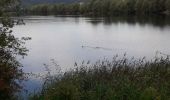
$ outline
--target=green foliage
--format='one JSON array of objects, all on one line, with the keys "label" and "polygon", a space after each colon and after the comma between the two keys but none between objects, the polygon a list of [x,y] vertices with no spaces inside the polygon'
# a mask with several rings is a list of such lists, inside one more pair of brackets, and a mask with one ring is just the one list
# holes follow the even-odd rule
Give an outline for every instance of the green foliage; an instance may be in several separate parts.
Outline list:
[{"label": "green foliage", "polygon": [[166,9],[170,12],[170,0],[166,0],[165,5],[166,5]]},{"label": "green foliage", "polygon": [[44,10],[44,4],[36,5],[35,5],[30,8],[29,9],[30,12],[34,12],[42,14],[46,13],[47,10],[45,9],[50,8],[55,8],[53,9],[48,9],[48,12],[52,12],[49,14],[76,14],[80,15],[80,14],[84,15],[99,16],[109,16],[122,14],[127,15],[146,14],[164,14],[165,11],[169,11],[170,4],[169,0],[90,0],[87,2],[85,2],[81,4],[77,3],[69,4],[53,4],[55,5],[50,4],[49,6],[47,3]]},{"label": "green foliage", "polygon": [[142,94],[141,95],[140,100],[160,100],[160,97],[156,90],[153,88],[146,88]]},{"label": "green foliage", "polygon": [[52,7],[47,4],[42,4],[40,5],[34,6],[30,9],[33,13],[37,13],[45,15],[50,14],[50,11],[54,10],[53,9],[53,7]]},{"label": "green foliage", "polygon": [[51,5],[47,4],[41,4],[33,6],[28,10],[33,14],[37,14],[37,13],[41,15],[42,15],[57,14],[55,15],[60,14],[60,15],[64,14],[62,15],[67,14],[80,14],[80,5],[75,3],[76,4],[67,4],[69,5],[63,4],[62,3],[60,4]]},{"label": "green foliage", "polygon": [[60,75],[60,77],[56,76],[51,76],[49,77],[53,77],[49,80],[47,82],[44,86],[42,91],[40,93],[34,94],[31,97],[32,100],[38,100],[36,99],[47,100],[45,99],[52,100],[168,100],[170,97],[170,62],[169,58],[163,59],[165,58],[156,58],[155,60],[151,61],[147,61],[144,59],[134,60],[136,59],[131,59],[129,60],[124,57],[121,59],[116,56],[117,57],[114,57],[112,61],[110,61],[106,59],[102,61],[99,61],[94,64],[89,64],[89,63],[78,66],[77,67],[76,69],[66,72],[65,73]]},{"label": "green foliage", "polygon": [[29,40],[31,38],[25,38],[19,39],[15,37],[12,33],[12,29],[14,25],[14,21],[10,18],[8,13],[6,12],[9,7],[12,7],[9,5],[15,5],[12,3],[15,3],[15,0],[1,0],[0,2],[1,14],[2,18],[0,20],[1,24],[0,29],[0,98],[4,100],[7,100],[16,99],[16,98],[15,94],[22,88],[20,84],[22,81],[23,80],[25,79],[24,74],[21,67],[23,66],[18,61],[15,57],[20,56],[24,57],[25,56],[27,51],[28,51],[23,45],[25,40]]}]

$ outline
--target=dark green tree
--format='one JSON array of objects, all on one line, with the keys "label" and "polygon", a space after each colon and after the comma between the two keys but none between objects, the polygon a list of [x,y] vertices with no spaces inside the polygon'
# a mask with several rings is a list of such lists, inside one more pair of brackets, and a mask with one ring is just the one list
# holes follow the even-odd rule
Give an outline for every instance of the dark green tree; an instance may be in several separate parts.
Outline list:
[{"label": "dark green tree", "polygon": [[0,3],[0,9],[2,19],[1,17],[0,21],[1,23],[0,30],[0,99],[5,100],[17,99],[16,98],[16,93],[23,87],[19,84],[25,79],[24,74],[22,70],[22,66],[20,62],[18,61],[16,57],[19,56],[25,57],[23,56],[25,56],[27,51],[28,51],[23,45],[25,40],[29,40],[31,38],[24,38],[20,39],[15,37],[11,30],[13,27],[15,23],[14,22],[10,17],[7,11],[12,8],[17,1],[15,0],[1,0]]},{"label": "dark green tree", "polygon": [[54,14],[58,15],[60,14],[64,15],[73,14],[78,15],[83,14],[81,15],[98,16],[103,16],[122,15],[135,15],[139,14],[148,15],[154,14],[158,15],[163,14],[167,14],[164,12],[169,12],[170,10],[170,1],[168,0],[88,0],[88,1],[83,3],[63,4],[59,4],[51,5],[53,4],[47,5],[48,4],[44,5],[45,4],[36,5],[32,6],[30,11],[32,12],[44,14],[51,12],[53,12],[49,14]]},{"label": "dark green tree", "polygon": [[170,13],[170,0],[166,0],[165,4],[167,11],[169,11]]}]

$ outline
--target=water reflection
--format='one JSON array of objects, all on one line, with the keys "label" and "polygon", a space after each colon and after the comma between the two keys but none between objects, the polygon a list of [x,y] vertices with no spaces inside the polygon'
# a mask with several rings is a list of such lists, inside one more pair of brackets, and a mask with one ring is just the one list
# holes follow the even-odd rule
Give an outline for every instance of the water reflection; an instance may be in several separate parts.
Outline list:
[{"label": "water reflection", "polygon": [[93,24],[94,25],[96,25],[102,23],[106,25],[116,24],[121,23],[127,23],[133,25],[137,24],[137,23],[142,26],[147,25],[147,24],[151,25],[155,27],[164,28],[165,26],[169,26],[170,24],[170,20],[169,16],[113,16],[113,17],[97,18],[89,18],[88,21],[89,22]]},{"label": "water reflection", "polygon": [[[170,44],[169,46],[170,40],[170,19],[164,16],[154,17],[145,17],[147,18],[139,17],[130,16],[126,17],[122,17],[102,18],[73,17],[63,16],[62,17],[58,16],[27,16],[22,18],[26,21],[26,25],[21,26],[17,26],[14,28],[14,32],[17,37],[21,37],[26,36],[32,37],[32,40],[27,42],[27,47],[30,51],[27,56],[22,62],[24,66],[24,71],[29,73],[30,72],[44,74],[45,70],[43,64],[48,64],[50,59],[55,59],[62,69],[67,70],[74,67],[75,62],[79,63],[83,61],[89,61],[94,62],[105,57],[111,59],[114,55],[119,54],[117,55],[122,55],[126,52],[128,57],[134,56],[137,58],[145,56],[149,59],[155,58],[155,52],[160,51],[166,54],[170,54]],[[35,89],[38,87],[37,82],[33,82],[33,84],[27,83],[27,88],[34,87],[32,86],[34,83]],[[55,66],[50,68],[55,71]]]},{"label": "water reflection", "polygon": [[[26,67],[24,67],[25,71],[30,72],[34,71],[38,73],[44,70],[42,67],[44,63],[48,63],[49,59],[56,59],[61,67],[68,69],[73,66],[75,61],[81,62],[83,60],[90,60],[95,61],[101,58],[106,57],[111,57],[116,54],[124,54],[126,51],[129,56],[141,57],[146,56],[149,58],[152,58],[157,50],[164,52],[168,54],[170,50],[169,46],[170,38],[169,40],[170,35],[169,33],[170,19],[164,16],[150,17],[135,17],[129,16],[106,18],[98,18],[78,17],[80,16],[75,17],[65,16],[66,17],[54,16],[27,16],[23,18],[27,24],[24,26],[16,26],[14,30],[19,37],[26,36],[32,37],[32,40],[27,43],[29,51],[29,56],[25,58],[23,62]],[[111,49],[111,50],[100,49],[96,49],[96,47],[104,48]],[[86,46],[86,48],[82,48],[82,46]]]}]

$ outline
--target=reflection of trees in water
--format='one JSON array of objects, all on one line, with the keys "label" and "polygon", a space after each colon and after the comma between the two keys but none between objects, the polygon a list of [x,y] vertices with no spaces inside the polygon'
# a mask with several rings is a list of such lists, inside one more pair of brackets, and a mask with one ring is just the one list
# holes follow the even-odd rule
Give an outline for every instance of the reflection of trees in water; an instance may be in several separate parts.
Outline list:
[{"label": "reflection of trees in water", "polygon": [[[22,67],[21,63],[15,58],[18,56],[22,56],[22,57],[26,56],[26,52],[28,51],[23,45],[25,40],[29,40],[31,38],[24,38],[20,39],[15,37],[12,33],[11,27],[12,28],[14,24],[14,21],[10,19],[10,18],[6,12],[5,14],[5,10],[0,9],[0,11],[2,16],[1,20],[0,18],[2,24],[0,27],[0,99],[7,100],[14,99],[15,95],[15,93],[19,91],[22,88],[20,84],[25,79],[24,74],[21,67]],[[4,9],[10,4],[11,4],[13,0],[9,0],[5,2],[4,0],[2,1],[0,1],[0,7]]]},{"label": "reflection of trees in water", "polygon": [[97,20],[100,18],[93,18],[90,20],[86,20],[89,22],[93,24],[93,25],[97,25],[102,23],[106,25],[109,25],[119,23],[127,23],[133,25],[135,25],[137,23],[143,26],[144,25],[149,24],[154,26],[157,27],[163,28],[163,27],[168,25],[169,27],[170,23],[170,20],[168,16],[153,16],[155,15],[151,16],[143,16],[145,15],[141,16],[131,16],[127,15],[129,16],[116,16],[108,17],[104,17],[103,20]]}]

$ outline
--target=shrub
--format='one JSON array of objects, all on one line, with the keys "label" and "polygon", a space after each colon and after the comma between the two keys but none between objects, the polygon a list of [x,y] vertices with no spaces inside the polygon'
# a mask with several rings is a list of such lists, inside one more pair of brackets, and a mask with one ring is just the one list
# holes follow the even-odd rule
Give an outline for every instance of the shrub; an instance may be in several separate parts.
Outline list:
[{"label": "shrub", "polygon": [[46,85],[44,87],[42,92],[33,95],[32,98],[34,100],[38,98],[47,98],[50,100],[168,100],[170,91],[170,62],[169,58],[163,59],[165,58],[156,58],[155,60],[151,61],[147,61],[143,59],[138,60],[134,60],[134,59],[129,60],[125,57],[121,59],[120,58],[114,57],[112,61],[106,60],[96,62],[98,63],[88,65],[84,64],[80,66],[73,70],[63,73],[60,78],[55,78],[56,76],[53,77],[51,81],[48,81]]}]

